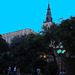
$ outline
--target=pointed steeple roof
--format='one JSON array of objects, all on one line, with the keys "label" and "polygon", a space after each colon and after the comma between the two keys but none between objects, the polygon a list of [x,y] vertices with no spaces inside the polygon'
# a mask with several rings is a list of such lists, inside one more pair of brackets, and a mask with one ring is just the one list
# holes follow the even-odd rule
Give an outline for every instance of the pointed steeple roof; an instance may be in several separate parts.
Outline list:
[{"label": "pointed steeple roof", "polygon": [[45,22],[52,22],[52,18],[51,13],[49,1],[48,2],[48,7],[47,11],[46,20]]},{"label": "pointed steeple roof", "polygon": [[49,0],[48,1],[48,9],[46,10],[50,10]]},{"label": "pointed steeple roof", "polygon": [[48,10],[50,10],[50,7],[48,3]]}]

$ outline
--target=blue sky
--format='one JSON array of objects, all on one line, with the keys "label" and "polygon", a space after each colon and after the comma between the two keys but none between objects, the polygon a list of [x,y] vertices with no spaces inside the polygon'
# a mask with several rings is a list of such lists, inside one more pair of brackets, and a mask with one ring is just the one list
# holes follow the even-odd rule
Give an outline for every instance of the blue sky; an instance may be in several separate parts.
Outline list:
[{"label": "blue sky", "polygon": [[[41,31],[41,25],[43,25],[43,19],[45,22],[46,16],[48,5],[48,0],[0,0],[0,34],[3,34],[16,31],[23,29],[29,28],[35,31],[36,32]],[[62,17],[64,18],[62,19],[66,19],[70,17],[71,16],[75,16],[75,0],[49,0],[51,12],[53,20],[53,22],[58,23],[59,23],[58,19]]]}]

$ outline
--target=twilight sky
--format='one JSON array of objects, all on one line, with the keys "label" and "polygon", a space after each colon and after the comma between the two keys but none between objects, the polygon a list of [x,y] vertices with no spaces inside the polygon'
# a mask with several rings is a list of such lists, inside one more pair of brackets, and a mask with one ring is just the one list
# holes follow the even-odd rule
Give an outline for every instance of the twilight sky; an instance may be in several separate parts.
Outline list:
[{"label": "twilight sky", "polygon": [[[23,29],[29,28],[35,31],[36,32],[41,31],[41,25],[43,25],[43,19],[45,22],[46,16],[48,5],[48,0],[0,0],[0,34],[3,34],[16,31]],[[58,21],[59,18],[63,17],[64,20],[70,17],[71,16],[75,16],[75,0],[49,0],[51,12],[53,20],[53,22],[57,23],[62,22],[60,21],[62,20]]]}]

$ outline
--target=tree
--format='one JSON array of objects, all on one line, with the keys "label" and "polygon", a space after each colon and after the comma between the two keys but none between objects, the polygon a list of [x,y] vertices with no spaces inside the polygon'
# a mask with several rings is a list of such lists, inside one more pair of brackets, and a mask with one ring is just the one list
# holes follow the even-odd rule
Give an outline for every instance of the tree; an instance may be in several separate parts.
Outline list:
[{"label": "tree", "polygon": [[59,40],[57,38],[56,40],[55,33],[57,31],[58,27],[54,22],[51,26],[52,27],[43,26],[43,30],[42,33],[44,34],[42,34],[46,40],[48,44],[49,45],[47,50],[49,54],[53,56],[56,63],[56,61],[54,51],[55,49],[56,51],[56,47],[58,44]]},{"label": "tree", "polygon": [[30,64],[33,65],[34,65],[34,68],[36,63],[36,62],[40,60],[40,56],[41,52],[45,52],[46,49],[48,45],[47,45],[46,41],[42,36],[38,34],[39,35],[30,34],[28,35],[27,35],[19,37],[15,37],[12,41],[10,46],[12,54],[13,54],[13,60],[15,60],[16,65],[19,66],[20,65],[23,71],[27,68],[28,68]]},{"label": "tree", "polygon": [[71,54],[75,54],[75,17],[70,17],[69,19],[63,20],[59,26],[58,25],[58,29],[55,33],[56,38],[61,42],[62,42],[63,45],[65,50]]},{"label": "tree", "polygon": [[7,52],[9,49],[9,44],[3,39],[1,35],[0,36],[0,53],[5,52]]},{"label": "tree", "polygon": [[4,68],[8,67],[7,66],[6,64],[7,62],[7,58],[9,57],[6,57],[6,54],[9,50],[9,44],[3,39],[1,35],[0,36],[0,73],[2,73]]}]

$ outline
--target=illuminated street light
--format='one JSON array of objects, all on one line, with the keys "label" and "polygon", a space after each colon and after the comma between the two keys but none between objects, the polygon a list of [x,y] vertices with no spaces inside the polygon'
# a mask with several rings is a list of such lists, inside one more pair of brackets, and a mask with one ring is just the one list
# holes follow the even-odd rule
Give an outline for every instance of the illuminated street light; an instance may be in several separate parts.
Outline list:
[{"label": "illuminated street light", "polygon": [[63,48],[62,44],[60,47],[61,48]]},{"label": "illuminated street light", "polygon": [[44,58],[46,58],[46,55],[44,55]]},{"label": "illuminated street light", "polygon": [[60,45],[59,47],[59,51],[58,49],[57,52],[59,54],[63,54],[67,51],[65,50],[63,50],[63,45]]},{"label": "illuminated street light", "polygon": [[44,55],[40,55],[40,58],[46,58],[47,56],[46,55],[42,56]]},{"label": "illuminated street light", "polygon": [[56,51],[58,52],[56,53],[61,54],[59,53],[63,54],[67,51],[66,50],[62,50],[60,49]]},{"label": "illuminated street light", "polygon": [[65,54],[66,50],[63,50],[63,45],[60,45],[58,51],[57,49],[57,54],[61,54],[61,60],[60,64],[61,62],[60,69],[62,72],[62,66],[63,68],[62,64],[63,66],[62,59],[62,55]]},{"label": "illuminated street light", "polygon": [[62,54],[64,54],[66,51],[67,50],[62,50]]},{"label": "illuminated street light", "polygon": [[60,54],[61,53],[61,49],[57,50],[57,53]]}]

